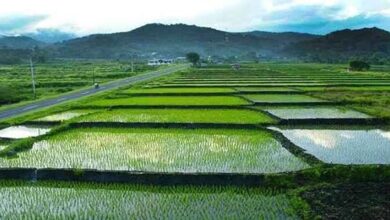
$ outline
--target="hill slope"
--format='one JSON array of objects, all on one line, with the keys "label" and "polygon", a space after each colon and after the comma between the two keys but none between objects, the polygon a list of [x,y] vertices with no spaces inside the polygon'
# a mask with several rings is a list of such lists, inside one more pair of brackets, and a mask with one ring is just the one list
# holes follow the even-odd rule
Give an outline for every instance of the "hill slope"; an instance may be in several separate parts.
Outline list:
[{"label": "hill slope", "polygon": [[56,45],[57,55],[68,57],[76,57],[85,58],[89,57],[100,58],[121,58],[129,57],[134,54],[145,56],[149,56],[155,54],[162,56],[183,56],[186,52],[195,51],[205,56],[216,55],[225,57],[236,56],[252,52],[259,53],[263,55],[274,55],[276,48],[280,48],[280,44],[272,38],[252,35],[247,33],[230,33],[208,28],[180,24],[174,25],[149,24],[129,32],[108,34],[93,35],[64,42]]},{"label": "hill slope", "polygon": [[334,32],[316,39],[296,43],[287,47],[283,52],[286,56],[315,61],[334,62],[346,61],[352,58],[357,58],[372,59],[373,57],[382,58],[390,57],[390,32],[376,28],[363,28],[365,29],[353,30],[348,29]]},{"label": "hill slope", "polygon": [[41,47],[45,46],[46,44],[42,42],[35,40],[29,37],[23,36],[13,36],[9,37],[5,36],[7,37],[1,37],[0,40],[0,48],[15,49],[30,49],[36,46]]}]

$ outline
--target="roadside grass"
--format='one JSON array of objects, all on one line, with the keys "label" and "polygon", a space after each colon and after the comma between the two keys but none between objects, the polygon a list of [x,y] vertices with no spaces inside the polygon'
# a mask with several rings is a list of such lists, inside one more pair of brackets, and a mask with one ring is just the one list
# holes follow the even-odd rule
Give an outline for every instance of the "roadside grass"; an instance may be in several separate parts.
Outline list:
[{"label": "roadside grass", "polygon": [[311,167],[284,148],[269,132],[260,130],[210,129],[120,129],[98,128],[86,128],[66,131],[35,143],[31,150],[18,153],[16,158],[0,160],[0,167],[64,168],[79,169],[167,172],[180,172],[191,173],[195,172],[210,173],[218,172],[223,173],[275,173],[305,169]]}]

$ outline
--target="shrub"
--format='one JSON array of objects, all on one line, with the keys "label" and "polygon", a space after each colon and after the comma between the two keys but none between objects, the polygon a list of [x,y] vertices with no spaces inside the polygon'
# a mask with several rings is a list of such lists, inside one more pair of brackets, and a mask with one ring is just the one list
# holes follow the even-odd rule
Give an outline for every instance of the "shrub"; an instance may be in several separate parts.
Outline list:
[{"label": "shrub", "polygon": [[370,65],[367,63],[363,61],[351,61],[350,64],[350,69],[354,71],[359,71],[368,70],[370,69]]}]

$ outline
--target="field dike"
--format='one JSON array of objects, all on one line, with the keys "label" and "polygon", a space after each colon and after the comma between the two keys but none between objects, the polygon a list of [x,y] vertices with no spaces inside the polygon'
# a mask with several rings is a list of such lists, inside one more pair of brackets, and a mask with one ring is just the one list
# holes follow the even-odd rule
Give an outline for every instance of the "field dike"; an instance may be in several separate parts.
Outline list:
[{"label": "field dike", "polygon": [[183,185],[200,186],[235,186],[258,187],[287,188],[293,188],[303,186],[307,184],[330,183],[349,182],[353,183],[364,182],[383,182],[390,181],[390,165],[372,165],[368,166],[356,165],[325,165],[300,171],[272,174],[240,174],[218,173],[161,173],[128,171],[104,171],[81,169],[44,169],[22,168],[0,168],[0,179],[5,180],[46,181],[74,181],[85,182],[108,183],[120,183],[165,186],[179,186]]}]

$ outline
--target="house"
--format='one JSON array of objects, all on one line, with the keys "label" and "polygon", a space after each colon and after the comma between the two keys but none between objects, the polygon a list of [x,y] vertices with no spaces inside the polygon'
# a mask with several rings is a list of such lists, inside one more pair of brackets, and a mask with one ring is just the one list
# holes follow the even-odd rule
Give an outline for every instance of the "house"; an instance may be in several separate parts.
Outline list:
[{"label": "house", "polygon": [[152,66],[168,65],[173,63],[173,60],[171,59],[152,59],[154,60],[149,60],[147,65]]}]

